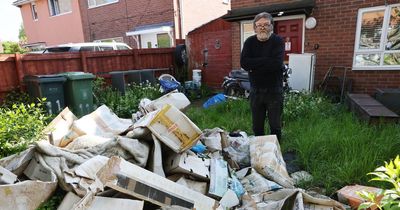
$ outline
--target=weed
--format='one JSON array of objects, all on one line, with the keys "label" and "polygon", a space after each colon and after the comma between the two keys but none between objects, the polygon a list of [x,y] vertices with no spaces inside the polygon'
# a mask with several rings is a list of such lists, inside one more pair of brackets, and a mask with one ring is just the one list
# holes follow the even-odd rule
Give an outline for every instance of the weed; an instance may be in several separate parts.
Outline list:
[{"label": "weed", "polygon": [[41,103],[35,104],[22,104],[15,104],[10,108],[0,108],[0,156],[3,157],[25,150],[28,146],[30,144],[34,142],[43,138],[44,134],[42,132],[46,125],[46,121],[48,120],[49,116],[45,114]]},{"label": "weed", "polygon": [[356,193],[359,195],[367,201],[361,204],[358,209],[367,209],[371,207],[375,207],[380,210],[384,209],[387,210],[396,210],[400,209],[400,158],[398,154],[395,159],[390,161],[389,163],[385,162],[385,166],[381,166],[375,169],[375,171],[367,174],[375,176],[369,181],[377,181],[391,184],[389,189],[384,190],[376,194],[364,191]]}]

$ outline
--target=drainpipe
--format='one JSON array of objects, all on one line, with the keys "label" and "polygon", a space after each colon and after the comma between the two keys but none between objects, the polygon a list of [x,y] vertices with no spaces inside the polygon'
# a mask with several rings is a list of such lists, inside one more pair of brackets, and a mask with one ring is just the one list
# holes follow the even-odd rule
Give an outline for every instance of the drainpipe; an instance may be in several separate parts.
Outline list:
[{"label": "drainpipe", "polygon": [[179,35],[179,39],[182,39],[182,15],[181,17],[182,13],[182,7],[181,0],[177,0],[177,4],[178,16],[178,23]]}]

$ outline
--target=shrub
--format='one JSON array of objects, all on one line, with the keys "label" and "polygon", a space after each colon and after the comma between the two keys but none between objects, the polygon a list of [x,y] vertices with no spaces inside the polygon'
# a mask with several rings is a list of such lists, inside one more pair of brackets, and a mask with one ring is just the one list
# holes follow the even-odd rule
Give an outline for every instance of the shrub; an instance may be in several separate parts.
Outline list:
[{"label": "shrub", "polygon": [[130,118],[132,114],[138,110],[138,106],[141,99],[146,98],[153,100],[161,96],[162,95],[159,90],[159,85],[151,85],[150,83],[142,84],[130,84],[127,86],[125,94],[123,95],[118,91],[114,90],[109,86],[106,85],[103,78],[97,77],[94,83],[94,92],[96,104],[99,106],[104,104],[114,111],[114,113],[123,118]]},{"label": "shrub", "polygon": [[45,128],[47,119],[49,118],[45,113],[41,107],[42,105],[41,103],[37,104],[32,103],[26,105],[21,103],[19,104],[15,104],[10,108],[0,108],[0,156],[3,157],[22,151],[26,149],[28,145],[38,140],[42,139],[44,135],[42,130]]},{"label": "shrub", "polygon": [[367,201],[361,204],[358,209],[366,209],[371,207],[375,207],[379,209],[379,210],[383,209],[388,210],[393,209],[400,209],[400,157],[396,155],[396,158],[388,163],[386,161],[384,166],[380,166],[373,172],[367,174],[375,176],[369,181],[376,181],[388,183],[390,184],[392,188],[384,190],[377,194],[363,191],[361,192],[356,192]]},{"label": "shrub", "polygon": [[13,108],[11,107],[15,104],[22,104],[20,103],[26,104],[30,104],[32,101],[27,93],[19,90],[20,89],[16,89],[7,93],[7,94],[2,102],[2,103],[1,107],[8,108]]},{"label": "shrub", "polygon": [[316,112],[325,114],[326,115],[331,114],[335,110],[334,106],[330,103],[328,99],[319,94],[301,93],[289,93],[285,95],[284,104],[284,120],[297,120]]}]

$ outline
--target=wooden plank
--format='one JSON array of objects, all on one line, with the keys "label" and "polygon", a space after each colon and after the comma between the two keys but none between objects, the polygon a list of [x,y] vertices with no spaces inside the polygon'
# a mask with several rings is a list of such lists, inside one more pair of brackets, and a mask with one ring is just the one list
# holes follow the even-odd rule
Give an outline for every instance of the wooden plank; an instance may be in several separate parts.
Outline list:
[{"label": "wooden plank", "polygon": [[349,107],[351,111],[356,113],[360,118],[370,123],[375,124],[381,122],[398,122],[399,116],[387,108],[382,104],[370,96],[366,94],[348,94],[347,98]]}]

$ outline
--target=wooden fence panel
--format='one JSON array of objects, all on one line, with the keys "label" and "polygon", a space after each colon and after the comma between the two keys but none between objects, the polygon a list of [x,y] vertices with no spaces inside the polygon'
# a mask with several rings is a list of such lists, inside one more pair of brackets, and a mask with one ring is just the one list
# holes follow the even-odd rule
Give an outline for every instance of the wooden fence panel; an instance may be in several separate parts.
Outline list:
[{"label": "wooden fence panel", "polygon": [[5,93],[11,90],[19,85],[18,76],[17,69],[16,71],[15,55],[0,55],[0,98],[4,97]]},{"label": "wooden fence panel", "polygon": [[[109,72],[114,71],[119,71],[139,69],[156,69],[167,68],[172,70],[174,66],[174,48],[163,48],[159,49],[140,49],[113,51],[95,52],[80,52],[68,53],[46,54],[6,54],[0,55],[0,99],[4,98],[5,94],[12,89],[23,87],[23,77],[26,75],[45,75],[76,71],[82,71],[105,77],[109,77]],[[173,73],[171,70],[169,73]]]}]

